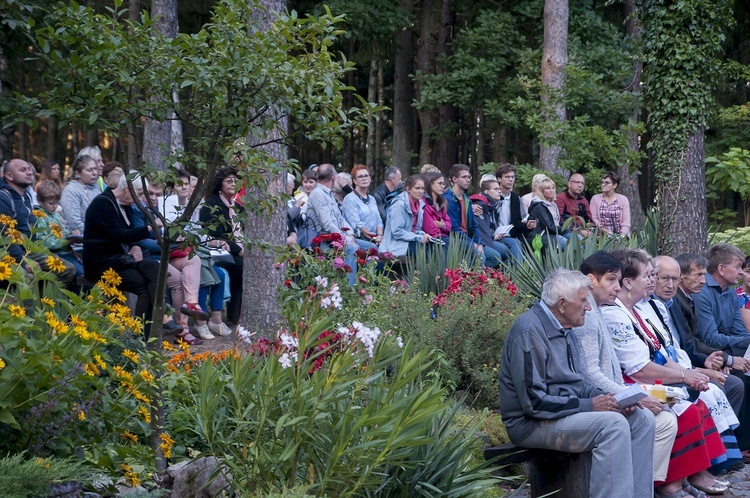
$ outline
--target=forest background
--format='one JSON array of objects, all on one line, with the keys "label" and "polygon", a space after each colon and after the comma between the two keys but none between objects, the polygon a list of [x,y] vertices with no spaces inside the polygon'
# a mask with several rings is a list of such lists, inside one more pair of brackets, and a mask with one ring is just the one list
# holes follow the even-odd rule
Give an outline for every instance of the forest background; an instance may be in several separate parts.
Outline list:
[{"label": "forest background", "polygon": [[[335,15],[345,14],[344,31],[334,48],[357,67],[344,75],[344,83],[355,89],[345,95],[345,109],[363,105],[354,93],[387,108],[347,136],[342,146],[322,146],[296,137],[287,154],[303,166],[330,161],[348,171],[356,162],[369,165],[379,183],[386,167],[396,165],[408,176],[425,163],[434,163],[445,172],[456,161],[471,165],[475,179],[501,162],[519,165],[519,191],[527,189],[532,175],[541,169],[558,175],[558,189],[564,188],[564,175],[575,170],[587,176],[587,196],[596,193],[600,173],[616,169],[624,179],[619,190],[630,198],[636,226],[644,224],[644,210],[659,201],[660,240],[663,251],[703,250],[708,219],[726,225],[745,224],[750,180],[750,154],[745,151],[748,135],[749,1],[687,0],[672,1],[510,0],[506,1],[404,0],[332,0],[325,3]],[[82,147],[97,144],[104,149],[104,157],[137,166],[150,153],[148,124],[135,130],[135,139],[109,136],[85,122],[60,122],[54,117],[38,120],[38,126],[5,126],[0,134],[0,160],[20,156],[38,166],[50,156],[69,164]],[[21,19],[34,18],[39,26],[52,5],[43,0],[4,0],[0,10],[0,118],[7,114],[16,92],[33,96],[45,90],[44,67],[28,59],[30,48],[19,28]],[[129,17],[136,20],[143,9],[162,16],[173,9],[177,16],[168,21],[181,32],[196,33],[210,17],[213,0],[128,0]],[[303,15],[323,13],[324,2],[289,0],[286,7]],[[114,3],[106,0],[90,0],[80,3],[103,12]],[[705,157],[709,157],[709,184],[706,192]]]}]

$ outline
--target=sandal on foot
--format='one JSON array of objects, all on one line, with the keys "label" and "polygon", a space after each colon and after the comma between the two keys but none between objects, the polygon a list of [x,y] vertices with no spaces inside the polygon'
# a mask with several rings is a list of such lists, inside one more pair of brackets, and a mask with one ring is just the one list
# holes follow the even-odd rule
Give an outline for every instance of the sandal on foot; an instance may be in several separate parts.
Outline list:
[{"label": "sandal on foot", "polygon": [[691,484],[689,482],[685,482],[682,489],[690,495],[696,498],[707,498],[707,496],[704,492],[697,489]]},{"label": "sandal on foot", "polygon": [[187,331],[184,331],[175,335],[175,343],[177,344],[181,341],[186,343],[189,345],[199,345],[203,343],[203,341],[195,337]]},{"label": "sandal on foot", "polygon": [[658,489],[654,489],[654,498],[686,498],[690,496],[690,495],[681,489],[680,489],[673,493],[668,494],[663,492]]},{"label": "sandal on foot", "polygon": [[207,313],[202,309],[198,303],[184,303],[180,309],[180,313],[198,320],[208,320],[209,317]]},{"label": "sandal on foot", "polygon": [[719,495],[724,493],[729,488],[726,486],[722,486],[715,482],[714,485],[708,486],[703,486],[695,483],[691,483],[694,488],[707,494],[712,495]]}]

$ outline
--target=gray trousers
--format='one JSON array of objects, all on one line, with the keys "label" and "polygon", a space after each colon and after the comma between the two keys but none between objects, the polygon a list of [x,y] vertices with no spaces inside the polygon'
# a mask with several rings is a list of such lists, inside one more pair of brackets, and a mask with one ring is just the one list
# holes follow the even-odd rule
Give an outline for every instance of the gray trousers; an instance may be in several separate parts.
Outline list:
[{"label": "gray trousers", "polygon": [[627,417],[617,412],[584,412],[571,415],[557,420],[540,421],[532,434],[517,445],[521,447],[548,449],[573,453],[592,452],[592,460],[589,493],[590,498],[648,498],[653,496],[653,459],[655,428],[653,415],[649,410],[639,409]]}]

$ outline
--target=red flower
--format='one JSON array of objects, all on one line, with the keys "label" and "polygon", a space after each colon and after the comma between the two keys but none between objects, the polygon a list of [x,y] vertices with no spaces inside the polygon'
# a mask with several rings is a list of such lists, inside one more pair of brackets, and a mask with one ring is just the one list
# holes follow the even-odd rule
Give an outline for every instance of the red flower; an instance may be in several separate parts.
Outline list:
[{"label": "red flower", "polygon": [[284,282],[284,286],[287,287],[291,287],[292,285],[292,280],[290,279],[286,279]]}]

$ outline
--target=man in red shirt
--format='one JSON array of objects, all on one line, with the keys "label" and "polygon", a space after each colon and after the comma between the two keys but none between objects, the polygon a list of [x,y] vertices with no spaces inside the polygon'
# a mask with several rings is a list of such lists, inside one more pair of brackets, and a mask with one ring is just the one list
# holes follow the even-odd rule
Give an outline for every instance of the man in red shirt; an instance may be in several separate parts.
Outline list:
[{"label": "man in red shirt", "polygon": [[[574,224],[572,228],[577,229],[585,228],[592,220],[590,209],[588,201],[582,194],[585,186],[585,181],[583,176],[578,173],[574,173],[569,177],[568,189],[558,194],[556,198],[556,203],[560,213],[561,223],[572,217],[574,218]],[[580,234],[586,236],[588,235],[585,230]]]}]

